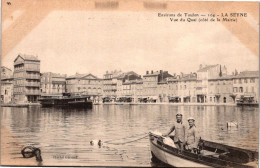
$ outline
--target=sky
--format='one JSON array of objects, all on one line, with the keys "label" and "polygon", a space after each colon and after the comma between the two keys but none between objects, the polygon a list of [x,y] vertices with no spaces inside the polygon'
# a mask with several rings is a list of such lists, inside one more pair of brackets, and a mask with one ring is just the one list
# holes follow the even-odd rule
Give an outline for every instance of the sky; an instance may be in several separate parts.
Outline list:
[{"label": "sky", "polygon": [[[240,71],[247,70],[259,70],[259,58],[247,48],[221,23],[176,23],[170,22],[169,18],[163,18],[157,17],[158,13],[152,12],[136,12],[112,11],[108,12],[82,11],[67,11],[57,10],[51,12],[2,59],[2,66],[6,66],[13,69],[13,62],[19,53],[33,55],[37,55],[41,62],[41,72],[52,72],[72,75],[76,73],[91,73],[100,77],[108,70],[134,71],[143,76],[147,70],[165,70],[172,74],[181,72],[188,73],[197,71],[200,64],[221,64],[226,66],[230,75],[235,68]],[[249,18],[250,25],[259,33],[259,27],[255,21]],[[8,19],[3,22],[2,30],[6,29],[11,25]],[[13,17],[16,18],[24,12],[19,10],[14,12]]]}]

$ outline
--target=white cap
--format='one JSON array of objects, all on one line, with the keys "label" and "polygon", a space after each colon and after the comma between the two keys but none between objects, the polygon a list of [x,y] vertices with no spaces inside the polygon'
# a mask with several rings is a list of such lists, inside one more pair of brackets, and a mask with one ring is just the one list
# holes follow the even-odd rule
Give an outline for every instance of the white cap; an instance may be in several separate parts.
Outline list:
[{"label": "white cap", "polygon": [[192,117],[190,117],[187,119],[188,121],[191,120],[195,121],[196,120]]}]

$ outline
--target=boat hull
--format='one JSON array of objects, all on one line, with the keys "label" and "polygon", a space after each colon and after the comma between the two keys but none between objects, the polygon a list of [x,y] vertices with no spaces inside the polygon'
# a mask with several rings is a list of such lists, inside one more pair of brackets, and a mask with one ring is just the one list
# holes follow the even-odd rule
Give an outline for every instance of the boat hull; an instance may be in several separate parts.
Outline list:
[{"label": "boat hull", "polygon": [[158,160],[168,165],[176,167],[256,167],[258,159],[258,152],[248,150],[217,143],[208,141],[201,139],[196,153],[189,151],[185,150],[181,151],[173,144],[169,143],[166,138],[163,137],[159,134],[150,133],[150,138],[149,136],[150,144],[150,148],[153,157],[151,161]]},{"label": "boat hull", "polygon": [[92,107],[93,104],[92,101],[86,99],[88,98],[81,97],[78,97],[76,98],[49,98],[39,99],[40,102],[43,107],[61,106],[68,107]]},{"label": "boat hull", "polygon": [[237,106],[246,106],[255,107],[259,107],[259,104],[257,103],[237,103]]},{"label": "boat hull", "polygon": [[164,150],[160,147],[156,145],[153,141],[150,141],[150,145],[151,151],[155,157],[161,161],[162,162],[169,165],[176,167],[210,167],[210,166],[198,163],[185,159],[179,157],[169,153],[165,150]]}]

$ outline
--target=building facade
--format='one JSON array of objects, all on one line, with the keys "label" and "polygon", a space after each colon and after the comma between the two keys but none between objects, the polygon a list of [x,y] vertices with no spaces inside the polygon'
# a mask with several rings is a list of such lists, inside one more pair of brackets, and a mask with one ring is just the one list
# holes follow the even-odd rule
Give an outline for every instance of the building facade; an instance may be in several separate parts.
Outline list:
[{"label": "building facade", "polygon": [[181,74],[178,81],[178,88],[179,88],[178,92],[179,102],[188,103],[193,103],[197,102],[196,87],[197,89],[197,74],[195,73],[192,73],[188,74]]},{"label": "building facade", "polygon": [[[118,79],[123,73],[122,71],[114,70],[115,71],[108,72],[108,71],[104,74],[103,79],[103,93],[104,97],[115,98],[119,95],[118,94],[117,91],[121,89],[122,82],[120,81],[118,81]],[[118,85],[119,83],[119,87]]]},{"label": "building facade", "polygon": [[198,69],[197,74],[197,86],[196,88],[197,102],[204,103],[208,102],[209,100],[210,99],[206,96],[209,94],[208,85],[208,80],[214,78],[225,76],[227,75],[227,68],[224,66],[219,65],[221,64],[217,64],[215,65],[204,65],[206,66],[200,65],[199,71]]},{"label": "building facade", "polygon": [[64,74],[58,74],[50,72],[46,72],[48,73],[42,73],[41,76],[41,96],[44,97],[51,97],[55,96],[59,97],[63,95],[61,94],[64,93],[66,88],[66,75]]},{"label": "building facade", "polygon": [[133,98],[137,93],[135,92],[136,84],[138,84],[143,81],[142,80],[141,76],[136,73],[132,71],[124,73],[117,77],[117,97],[124,97]]},{"label": "building facade", "polygon": [[143,75],[143,97],[149,99],[151,99],[157,102],[167,102],[169,93],[168,92],[167,79],[173,76],[166,71],[161,70],[159,71],[153,71],[153,70],[150,72],[148,71],[147,70],[145,75]]},{"label": "building facade", "polygon": [[30,102],[36,102],[37,100],[40,96],[40,61],[36,56],[28,55],[18,55],[14,61],[14,68],[13,79],[14,77],[13,89],[14,101],[17,102],[23,103]]},{"label": "building facade", "polygon": [[1,67],[1,103],[11,103],[13,100],[13,74],[12,70],[6,67]]},{"label": "building facade", "polygon": [[226,77],[221,77],[209,79],[208,84],[209,84],[208,89],[209,87],[209,92],[207,97],[209,98],[209,103],[235,103],[235,98],[233,94],[233,76],[224,76]]},{"label": "building facade", "polygon": [[100,99],[103,94],[103,80],[91,74],[80,74],[76,73],[75,75],[70,76],[66,78],[66,92],[76,94],[89,95],[94,99]]},{"label": "building facade", "polygon": [[236,100],[238,100],[242,98],[243,97],[251,98],[253,102],[259,102],[259,71],[243,71],[233,77],[233,93],[235,97]]}]

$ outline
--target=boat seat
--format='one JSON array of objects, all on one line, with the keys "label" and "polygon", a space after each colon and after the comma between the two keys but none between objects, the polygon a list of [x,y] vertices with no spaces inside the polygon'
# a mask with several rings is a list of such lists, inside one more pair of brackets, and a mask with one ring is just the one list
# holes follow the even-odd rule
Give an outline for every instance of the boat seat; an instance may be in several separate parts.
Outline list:
[{"label": "boat seat", "polygon": [[214,157],[219,158],[219,156],[228,154],[230,152],[218,153],[206,150],[201,150],[200,153],[202,156],[210,156]]}]

